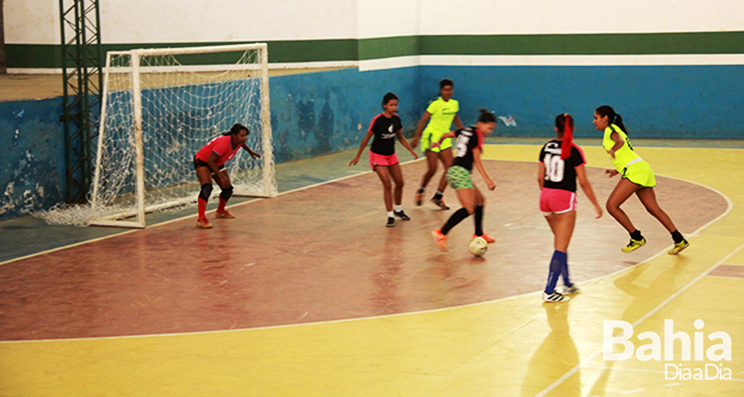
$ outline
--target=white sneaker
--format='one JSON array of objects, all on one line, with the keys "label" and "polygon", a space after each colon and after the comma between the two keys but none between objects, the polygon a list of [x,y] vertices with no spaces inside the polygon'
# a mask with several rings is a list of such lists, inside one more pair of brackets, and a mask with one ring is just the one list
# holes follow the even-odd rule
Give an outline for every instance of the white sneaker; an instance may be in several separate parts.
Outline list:
[{"label": "white sneaker", "polygon": [[543,293],[543,300],[546,302],[554,303],[561,302],[566,302],[570,300],[570,298],[556,291],[555,290],[552,294],[548,294],[544,292]]},{"label": "white sneaker", "polygon": [[564,295],[575,294],[580,292],[580,291],[579,287],[574,284],[570,285],[572,286],[563,286],[561,292]]}]

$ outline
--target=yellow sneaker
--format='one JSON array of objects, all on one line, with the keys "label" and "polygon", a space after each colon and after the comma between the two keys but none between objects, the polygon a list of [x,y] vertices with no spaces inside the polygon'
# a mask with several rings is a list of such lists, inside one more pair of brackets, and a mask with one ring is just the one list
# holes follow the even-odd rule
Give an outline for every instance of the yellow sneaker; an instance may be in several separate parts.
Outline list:
[{"label": "yellow sneaker", "polygon": [[208,220],[207,218],[199,218],[196,223],[196,227],[198,228],[207,229],[214,227],[213,226]]},{"label": "yellow sneaker", "polygon": [[633,252],[634,251],[646,244],[646,240],[647,239],[643,238],[640,240],[635,240],[631,238],[629,244],[622,248],[622,252],[627,253]]},{"label": "yellow sneaker", "polygon": [[676,255],[689,246],[689,244],[687,240],[683,240],[679,243],[676,243],[673,248],[669,251],[668,250],[668,254],[672,255]]}]

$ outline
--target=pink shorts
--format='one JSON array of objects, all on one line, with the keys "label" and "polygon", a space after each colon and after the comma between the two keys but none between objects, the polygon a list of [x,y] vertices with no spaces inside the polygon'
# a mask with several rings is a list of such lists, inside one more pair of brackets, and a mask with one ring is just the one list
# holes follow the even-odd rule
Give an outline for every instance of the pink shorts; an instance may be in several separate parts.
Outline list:
[{"label": "pink shorts", "polygon": [[399,163],[399,161],[396,154],[394,153],[391,155],[382,155],[369,151],[369,159],[372,170],[374,170],[375,166],[391,166],[395,165]]},{"label": "pink shorts", "polygon": [[576,205],[577,201],[576,197],[576,193],[561,189],[542,188],[540,199],[540,209],[544,215],[559,214],[568,212],[576,209]]}]

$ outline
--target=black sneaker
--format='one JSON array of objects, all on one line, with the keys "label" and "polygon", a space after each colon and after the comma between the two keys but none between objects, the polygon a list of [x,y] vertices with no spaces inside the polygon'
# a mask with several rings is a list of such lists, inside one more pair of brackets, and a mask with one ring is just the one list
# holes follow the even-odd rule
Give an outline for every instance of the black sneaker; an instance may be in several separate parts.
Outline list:
[{"label": "black sneaker", "polygon": [[388,219],[386,225],[389,229],[390,228],[395,226],[395,219],[392,217],[388,217]]},{"label": "black sneaker", "polygon": [[434,197],[430,201],[433,203],[438,207],[443,210],[447,210],[451,209],[444,203],[443,199]]},{"label": "black sneaker", "polygon": [[402,211],[394,211],[394,215],[404,221],[409,221],[411,218],[401,210]]}]

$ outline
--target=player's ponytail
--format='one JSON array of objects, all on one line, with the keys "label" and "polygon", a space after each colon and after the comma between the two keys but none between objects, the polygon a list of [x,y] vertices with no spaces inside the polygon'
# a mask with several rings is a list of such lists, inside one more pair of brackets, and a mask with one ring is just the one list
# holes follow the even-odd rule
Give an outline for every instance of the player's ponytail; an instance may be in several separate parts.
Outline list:
[{"label": "player's ponytail", "polygon": [[223,136],[234,135],[238,135],[242,130],[246,130],[248,134],[250,133],[249,129],[243,125],[241,124],[236,124],[232,126],[231,130],[222,134]]},{"label": "player's ponytail", "polygon": [[555,125],[559,133],[562,133],[561,155],[561,159],[564,160],[568,159],[570,157],[573,144],[573,138],[574,122],[573,117],[566,113],[557,116],[555,120]]},{"label": "player's ponytail", "polygon": [[616,124],[624,133],[628,134],[628,131],[624,125],[623,121],[621,116],[615,112],[615,111],[611,106],[607,105],[603,105],[596,109],[596,113],[601,117],[608,116],[608,125]]},{"label": "player's ponytail", "polygon": [[495,123],[496,121],[495,115],[491,112],[484,108],[482,108],[478,110],[480,114],[478,118],[478,122],[485,123]]}]

